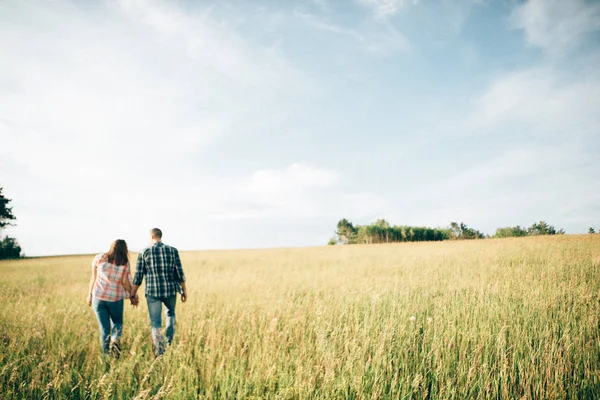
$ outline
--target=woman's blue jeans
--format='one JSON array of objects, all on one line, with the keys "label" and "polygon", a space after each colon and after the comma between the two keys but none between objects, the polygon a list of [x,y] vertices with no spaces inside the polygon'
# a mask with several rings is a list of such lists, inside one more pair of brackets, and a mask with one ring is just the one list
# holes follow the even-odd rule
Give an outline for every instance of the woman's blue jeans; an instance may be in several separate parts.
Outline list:
[{"label": "woman's blue jeans", "polygon": [[[108,353],[110,345],[111,335],[113,341],[119,340],[121,336],[123,323],[123,317],[124,301],[122,300],[112,302],[101,300],[93,296],[92,307],[96,315],[99,324],[100,332],[100,338],[101,348],[104,353]],[[112,330],[111,327],[111,320],[112,322]]]},{"label": "woman's blue jeans", "polygon": [[176,321],[175,310],[177,296],[176,295],[168,297],[160,297],[146,296],[148,306],[149,316],[151,321],[152,331],[152,338],[157,356],[163,354],[165,349],[165,341],[161,331],[162,325],[162,305],[165,304],[166,322],[166,344],[170,345],[173,339],[175,332]]}]

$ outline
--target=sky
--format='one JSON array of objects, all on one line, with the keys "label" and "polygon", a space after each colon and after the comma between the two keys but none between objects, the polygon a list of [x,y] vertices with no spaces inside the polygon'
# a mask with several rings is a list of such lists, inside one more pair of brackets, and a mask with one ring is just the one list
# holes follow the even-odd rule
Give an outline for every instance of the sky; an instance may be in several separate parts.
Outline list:
[{"label": "sky", "polygon": [[103,252],[118,238],[125,239],[134,252],[147,245],[149,228],[161,227],[164,241],[183,250],[325,245],[341,217],[363,225],[383,217],[394,225],[445,226],[457,220],[491,235],[499,227],[545,221],[570,233],[585,233],[590,225],[600,229],[600,6],[599,0],[446,0],[150,1],[141,0],[89,1],[0,1],[0,186],[11,201],[18,225],[4,232],[17,238],[27,256]]}]

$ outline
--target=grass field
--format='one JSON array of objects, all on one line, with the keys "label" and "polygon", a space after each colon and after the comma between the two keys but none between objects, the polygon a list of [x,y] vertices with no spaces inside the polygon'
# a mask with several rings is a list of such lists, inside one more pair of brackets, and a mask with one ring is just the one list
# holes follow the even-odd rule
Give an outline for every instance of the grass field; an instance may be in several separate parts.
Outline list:
[{"label": "grass field", "polygon": [[49,257],[0,262],[0,398],[250,398],[305,399],[314,398],[493,399],[600,398],[600,235],[491,240],[275,250],[194,252],[181,253],[191,295],[187,304],[178,303],[178,329],[175,342],[162,359],[154,360],[150,339],[149,321],[144,298],[139,309],[126,306],[122,358],[105,363],[99,353],[97,324],[93,312],[85,303],[92,256]]}]

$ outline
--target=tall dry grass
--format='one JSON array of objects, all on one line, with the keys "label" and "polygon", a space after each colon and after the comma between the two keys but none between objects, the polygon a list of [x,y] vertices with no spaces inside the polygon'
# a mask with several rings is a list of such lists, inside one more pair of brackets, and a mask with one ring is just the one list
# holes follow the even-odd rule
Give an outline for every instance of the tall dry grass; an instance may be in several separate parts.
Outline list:
[{"label": "tall dry grass", "polygon": [[0,263],[0,398],[264,398],[283,399],[340,398],[461,399],[492,398],[496,399],[599,398],[600,390],[600,235],[492,240],[297,249],[181,253],[190,291],[190,301],[178,304],[178,329],[175,342],[163,358],[153,359],[146,303],[138,309],[126,308],[122,359],[106,360],[99,355],[97,323],[91,309],[85,304],[91,256],[78,256],[28,259]]}]

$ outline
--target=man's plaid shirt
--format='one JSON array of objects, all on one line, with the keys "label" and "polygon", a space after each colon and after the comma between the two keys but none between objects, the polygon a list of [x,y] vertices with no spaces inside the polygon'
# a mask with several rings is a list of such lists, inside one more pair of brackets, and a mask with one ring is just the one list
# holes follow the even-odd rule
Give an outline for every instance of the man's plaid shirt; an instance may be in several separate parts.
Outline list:
[{"label": "man's plaid shirt", "polygon": [[152,246],[145,249],[138,255],[135,276],[133,282],[134,285],[140,286],[144,277],[146,278],[145,292],[146,296],[159,297],[170,297],[182,292],[181,283],[185,282],[185,278],[178,252],[176,248],[166,245],[161,242],[156,242]]}]

